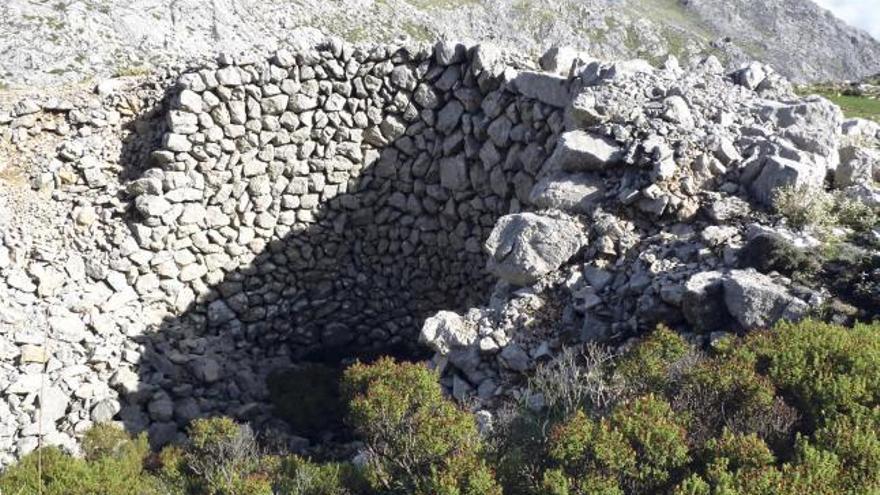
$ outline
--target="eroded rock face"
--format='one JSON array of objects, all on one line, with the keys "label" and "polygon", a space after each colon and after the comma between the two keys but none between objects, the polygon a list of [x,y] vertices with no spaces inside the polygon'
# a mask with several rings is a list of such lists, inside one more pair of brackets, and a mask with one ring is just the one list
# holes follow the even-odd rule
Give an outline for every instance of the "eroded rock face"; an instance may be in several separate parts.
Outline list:
[{"label": "eroded rock face", "polygon": [[581,249],[587,242],[583,227],[578,221],[566,215],[557,213],[552,216],[529,213],[522,213],[503,217],[497,221],[484,246],[489,256],[487,268],[492,274],[512,284],[521,286],[533,283],[543,276],[557,269]]}]

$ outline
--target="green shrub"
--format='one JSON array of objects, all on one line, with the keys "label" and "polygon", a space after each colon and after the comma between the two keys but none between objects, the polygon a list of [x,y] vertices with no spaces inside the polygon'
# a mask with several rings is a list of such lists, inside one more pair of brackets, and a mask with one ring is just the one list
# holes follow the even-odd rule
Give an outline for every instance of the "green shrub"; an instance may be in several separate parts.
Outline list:
[{"label": "green shrub", "polygon": [[40,493],[47,495],[99,495],[111,493],[121,495],[150,495],[160,493],[158,481],[144,470],[144,461],[150,450],[145,434],[133,439],[122,430],[110,425],[100,425],[87,434],[84,446],[87,458],[75,458],[54,447],[46,447],[27,455],[0,476],[0,493],[28,495]]},{"label": "green shrub", "polygon": [[675,409],[686,417],[690,439],[698,449],[708,440],[719,436],[726,429],[739,434],[755,433],[775,443],[789,438],[791,429],[797,418],[796,412],[776,396],[776,390],[771,380],[757,373],[752,362],[737,356],[719,356],[695,365],[682,379],[681,387],[674,394],[673,402]]},{"label": "green shrub", "polygon": [[708,442],[707,449],[712,459],[724,458],[727,462],[728,468],[735,470],[746,469],[757,469],[772,465],[775,461],[775,457],[765,442],[755,434],[741,435],[725,430],[721,436]]},{"label": "green shrub", "polygon": [[196,480],[191,477],[187,470],[185,457],[183,449],[179,446],[175,445],[169,445],[164,448],[156,455],[151,460],[151,470],[155,476],[159,479],[168,494],[186,494],[195,492],[198,486]]},{"label": "green shrub", "polygon": [[252,432],[249,427],[241,425],[226,417],[195,419],[188,428],[189,442],[183,453],[186,471],[194,476],[193,486],[197,487],[196,492],[208,495],[248,495],[271,494],[271,480],[263,463],[267,459],[261,458]]},{"label": "green shrub", "polygon": [[689,461],[686,433],[683,427],[675,421],[673,412],[667,402],[649,394],[621,405],[607,418],[596,421],[579,412],[555,428],[551,433],[548,454],[557,466],[556,471],[545,472],[544,487],[552,492],[580,494],[605,493],[655,493],[663,488]]},{"label": "green shrub", "polygon": [[291,456],[281,460],[276,487],[278,495],[352,495],[369,493],[367,482],[357,468],[350,464],[340,463],[330,463],[318,464],[297,456]]},{"label": "green shrub", "polygon": [[839,192],[833,194],[822,189],[807,185],[782,187],[774,194],[773,205],[776,212],[785,217],[790,225],[797,229],[812,227],[820,234],[827,235],[830,229],[836,226],[846,226],[857,232],[867,231],[876,226],[878,219],[878,214],[877,210],[858,200],[850,198]]},{"label": "green shrub", "polygon": [[679,366],[685,358],[693,352],[691,346],[677,333],[664,326],[660,325],[650,334],[639,342],[622,357],[617,366],[617,370],[636,391],[643,392],[647,391],[658,392],[664,392],[670,387],[676,373],[680,371]]},{"label": "green shrub", "polygon": [[621,493],[620,480],[636,476],[637,464],[637,454],[633,447],[627,442],[624,433],[613,427],[608,420],[597,421],[590,419],[582,412],[578,412],[566,421],[555,427],[550,435],[548,457],[559,467],[546,471],[544,477],[544,488],[553,493],[587,494],[599,491],[605,493]]},{"label": "green shrub", "polygon": [[630,402],[617,409],[611,416],[611,421],[615,428],[619,429],[637,454],[637,473],[632,483],[640,493],[653,493],[671,479],[672,475],[689,461],[686,430],[675,418],[674,412],[666,401],[652,395],[648,395]]},{"label": "green shrub", "polygon": [[328,430],[339,431],[342,426],[344,414],[344,404],[340,396],[339,383],[342,375],[338,369],[315,363],[309,363],[298,367],[273,373],[268,377],[267,386],[277,414],[289,423],[295,432],[302,435],[314,435]]},{"label": "green shrub", "polygon": [[855,325],[852,329],[810,320],[797,323],[779,323],[772,331],[755,333],[748,337],[738,354],[754,359],[758,367],[804,416],[808,433],[821,424],[823,420],[842,414],[859,413],[872,409],[880,403],[880,323]]},{"label": "green shrub", "polygon": [[778,234],[764,233],[756,236],[747,242],[739,254],[740,267],[752,267],[763,273],[767,273],[771,271],[777,271],[788,276],[807,277],[819,272],[820,266],[819,260],[813,255],[798,248]]},{"label": "green shrub", "polygon": [[876,208],[873,208],[861,201],[847,197],[840,191],[835,197],[836,199],[834,213],[841,225],[846,226],[857,232],[866,232],[880,224],[880,217]]},{"label": "green shrub", "polygon": [[460,409],[443,395],[436,374],[418,364],[396,362],[389,358],[383,358],[370,365],[357,363],[344,371],[343,392],[348,399],[350,424],[365,443],[369,454],[370,477],[377,488],[396,493],[471,493],[477,486],[483,494],[501,493],[481,455],[482,446],[472,415]]},{"label": "green shrub", "polygon": [[807,227],[812,227],[823,233],[838,223],[834,210],[835,204],[835,197],[823,189],[808,185],[788,186],[780,188],[775,192],[773,199],[773,207],[776,212],[784,217],[793,228],[800,229]]},{"label": "green shrub", "polygon": [[813,443],[818,447],[834,454],[842,467],[838,482],[842,490],[849,493],[880,493],[880,406],[870,411],[857,413],[849,416],[838,416],[816,432]]},{"label": "green shrub", "polygon": [[526,495],[539,491],[544,483],[542,474],[548,467],[548,458],[543,455],[535,455],[536,452],[544,452],[547,447],[547,428],[551,423],[541,411],[535,411],[520,403],[497,411],[493,419],[492,434],[488,437],[490,454],[499,481],[503,487],[505,495]]}]

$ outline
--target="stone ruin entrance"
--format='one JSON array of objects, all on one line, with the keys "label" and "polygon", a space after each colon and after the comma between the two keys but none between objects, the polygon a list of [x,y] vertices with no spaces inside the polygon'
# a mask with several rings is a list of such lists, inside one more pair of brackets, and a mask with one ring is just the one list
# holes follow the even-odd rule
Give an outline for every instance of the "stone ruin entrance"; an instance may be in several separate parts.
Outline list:
[{"label": "stone ruin entrance", "polygon": [[258,423],[271,421],[264,382],[267,373],[301,360],[357,355],[391,349],[413,351],[424,318],[441,309],[461,309],[484,302],[494,280],[486,274],[482,245],[499,216],[524,209],[536,175],[562,127],[568,79],[550,74],[505,71],[502,54],[482,46],[468,51],[463,45],[439,44],[433,50],[381,47],[364,50],[333,42],[296,53],[281,51],[269,60],[239,58],[181,75],[166,115],[167,129],[161,148],[151,153],[151,167],[129,186],[136,211],[131,226],[138,245],[130,248],[150,254],[140,269],[164,289],[172,315],[158,331],[145,335],[139,389],[131,394],[120,416],[135,429],[149,428],[156,445],[172,439],[191,416],[224,414]]}]

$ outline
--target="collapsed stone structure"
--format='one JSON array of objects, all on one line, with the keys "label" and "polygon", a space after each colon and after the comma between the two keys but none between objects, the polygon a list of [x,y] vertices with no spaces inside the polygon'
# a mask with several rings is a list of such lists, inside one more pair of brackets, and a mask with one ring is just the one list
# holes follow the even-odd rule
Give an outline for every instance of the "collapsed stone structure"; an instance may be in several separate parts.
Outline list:
[{"label": "collapsed stone structure", "polygon": [[[93,422],[118,419],[134,430],[148,430],[155,445],[174,440],[192,417],[222,413],[283,430],[272,417],[263,381],[270,371],[326,352],[342,355],[416,344],[421,331],[456,398],[474,396],[487,403],[509,392],[505,376],[527,370],[568,340],[609,340],[636,335],[660,321],[708,332],[765,325],[776,319],[801,317],[828,297],[821,289],[798,287],[788,279],[740,269],[736,248],[755,235],[777,230],[760,210],[780,186],[822,186],[828,171],[837,169],[841,186],[867,201],[876,200],[877,166],[862,143],[880,137],[867,123],[844,123],[839,110],[824,99],[796,99],[784,80],[756,64],[729,78],[712,57],[682,69],[673,58],[660,70],[640,61],[605,63],[573,51],[555,50],[540,60],[544,71],[489,45],[384,46],[356,47],[332,40],[267,58],[241,55],[184,71],[167,91],[165,81],[126,89],[124,80],[99,84],[100,99],[86,104],[21,101],[0,119],[19,148],[47,132],[60,136],[43,150],[55,156],[27,171],[34,187],[52,194],[58,230],[38,233],[14,217],[29,213],[14,196],[0,256],[0,297],[10,302],[0,315],[0,417],[0,464],[35,448],[38,439],[76,449],[74,438]],[[838,152],[841,126],[856,138],[841,165]],[[120,126],[140,113],[126,131]]]},{"label": "collapsed stone structure", "polygon": [[181,282],[175,306],[184,312],[196,298],[211,294],[206,314],[208,327],[246,333],[261,342],[282,341],[296,345],[302,355],[317,347],[379,347],[409,341],[428,311],[473,305],[489,287],[481,246],[498,217],[522,208],[547,149],[563,126],[561,108],[568,96],[567,78],[522,71],[503,87],[501,53],[479,46],[469,56],[462,45],[441,45],[436,51],[378,48],[366,51],[335,43],[318,50],[296,53],[278,52],[271,61],[246,61],[183,75],[168,117],[169,131],[152,157],[156,165],[128,187],[142,220],[134,225],[139,248],[164,256],[158,275]]}]

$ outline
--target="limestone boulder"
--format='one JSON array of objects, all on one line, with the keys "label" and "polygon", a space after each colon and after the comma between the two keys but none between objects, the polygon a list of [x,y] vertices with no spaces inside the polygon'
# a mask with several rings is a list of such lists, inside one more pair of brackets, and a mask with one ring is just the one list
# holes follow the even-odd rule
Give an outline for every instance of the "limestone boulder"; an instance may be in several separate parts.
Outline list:
[{"label": "limestone boulder", "polygon": [[797,321],[805,317],[808,311],[809,307],[804,301],[790,294],[786,288],[776,283],[768,276],[753,270],[734,270],[723,279],[724,302],[729,312],[742,328],[749,330],[768,327],[780,320]]},{"label": "limestone boulder", "polygon": [[874,149],[852,146],[848,146],[840,149],[840,163],[835,171],[834,178],[834,185],[838,188],[844,188],[861,184],[868,184],[880,175],[880,152]]},{"label": "limestone boulder", "polygon": [[755,200],[766,205],[771,205],[778,189],[785,187],[800,187],[805,186],[815,188],[821,188],[824,182],[825,170],[824,166],[807,160],[798,161],[774,155],[766,158],[761,171],[752,183],[750,189]]},{"label": "limestone boulder", "polygon": [[514,285],[523,286],[533,283],[543,276],[559,268],[587,244],[584,228],[579,221],[567,215],[559,213],[553,214],[518,213],[505,216],[499,219],[485,243],[484,247],[489,256],[487,267],[489,272]]},{"label": "limestone boulder", "polygon": [[565,108],[568,104],[570,100],[570,87],[568,77],[550,73],[531,71],[520,71],[514,76],[511,82],[516,91],[525,96],[539,101],[548,105],[560,108]]},{"label": "limestone boulder", "polygon": [[623,159],[623,151],[617,143],[610,139],[603,136],[599,136],[580,130],[566,132],[562,134],[556,147],[545,166],[552,170],[561,170],[573,172],[600,171],[618,165]]},{"label": "limestone boulder", "polygon": [[477,340],[477,331],[472,325],[468,325],[466,321],[458,314],[450,311],[441,311],[424,321],[419,338],[420,342],[427,345],[440,354],[447,354],[454,350],[471,346]]},{"label": "limestone boulder", "polygon": [[599,202],[603,199],[605,191],[604,183],[600,177],[594,174],[584,173],[574,173],[556,172],[540,180],[533,188],[530,195],[530,202],[539,208],[548,209],[557,209],[577,213],[590,213]]}]

